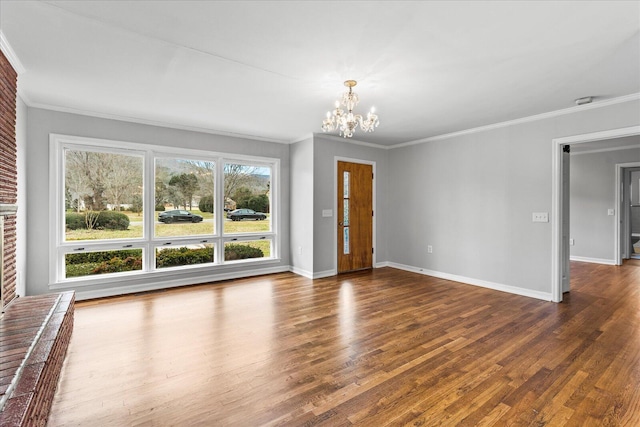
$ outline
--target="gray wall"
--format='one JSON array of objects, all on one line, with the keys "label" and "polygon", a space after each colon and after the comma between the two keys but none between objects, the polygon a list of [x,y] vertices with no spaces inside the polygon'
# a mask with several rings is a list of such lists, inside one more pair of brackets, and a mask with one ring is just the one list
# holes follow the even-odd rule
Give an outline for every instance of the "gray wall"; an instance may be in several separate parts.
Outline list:
[{"label": "gray wall", "polygon": [[616,183],[615,178],[616,169],[615,165],[621,163],[640,162],[640,148],[590,153],[577,153],[571,155],[570,180],[571,184],[570,193],[570,214],[571,221],[570,232],[575,244],[571,249],[571,256],[585,258],[595,261],[607,261],[615,264],[615,216],[608,216],[607,209],[618,209],[615,202]]},{"label": "gray wall", "polygon": [[[375,195],[376,199],[374,208],[376,219],[375,239],[376,243],[376,262],[386,262],[388,255],[386,234],[387,220],[389,170],[388,163],[390,150],[370,146],[354,144],[337,138],[328,138],[321,135],[314,135],[314,188],[313,193],[314,239],[313,270],[315,274],[323,275],[336,271],[337,248],[336,237],[336,214],[335,210],[336,196],[335,158],[338,157],[372,162],[376,163]],[[334,212],[332,217],[322,217],[322,210],[330,209]]]},{"label": "gray wall", "polygon": [[312,136],[308,139],[290,145],[291,178],[290,191],[290,232],[291,240],[290,244],[291,264],[294,271],[308,277],[313,277],[313,247],[314,241],[313,237],[314,217],[313,190],[314,186],[313,151],[314,142]]},{"label": "gray wall", "polygon": [[[397,264],[489,283],[495,285],[536,292],[543,296],[551,296],[551,223],[532,223],[532,212],[551,212],[552,194],[552,139],[557,138],[631,126],[640,124],[640,104],[637,100],[508,126],[390,150],[388,200],[390,217],[386,227],[389,261]],[[433,253],[427,254],[427,245],[433,245]]]},{"label": "gray wall", "polygon": [[[45,293],[50,291],[48,283],[49,237],[49,216],[47,210],[49,195],[49,134],[53,133],[158,145],[273,158],[279,158],[281,162],[279,197],[280,195],[280,232],[281,242],[280,261],[269,264],[269,268],[288,268],[290,263],[289,242],[289,148],[288,144],[280,144],[131,123],[33,108],[29,108],[27,117],[26,178],[26,190],[28,210],[26,219],[28,228],[27,243],[26,288],[29,295]],[[164,282],[189,280],[193,283],[210,280],[212,274],[224,273],[228,275],[258,268],[245,266],[219,267],[205,276],[201,273],[186,272],[170,273],[144,279],[119,279],[113,286],[147,286]],[[101,296],[109,285],[93,286],[83,286],[83,291],[92,292]]]},{"label": "gray wall", "polygon": [[16,121],[17,170],[18,176],[17,182],[18,188],[17,201],[18,207],[16,229],[17,234],[16,249],[16,270],[17,274],[16,295],[21,296],[26,296],[27,246],[27,223],[26,223],[28,208],[26,193],[27,183],[27,161],[26,157],[27,133],[27,107],[23,100],[18,96],[17,98]]}]

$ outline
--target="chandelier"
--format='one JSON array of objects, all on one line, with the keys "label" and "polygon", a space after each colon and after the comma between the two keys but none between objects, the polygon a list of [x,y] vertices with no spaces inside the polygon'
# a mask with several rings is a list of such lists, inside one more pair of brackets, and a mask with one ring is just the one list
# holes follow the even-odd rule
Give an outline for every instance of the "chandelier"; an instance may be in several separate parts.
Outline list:
[{"label": "chandelier", "polygon": [[[367,132],[372,132],[379,124],[378,116],[374,112],[373,106],[365,119],[360,114],[353,114],[353,108],[358,104],[359,100],[358,95],[351,89],[358,83],[354,80],[347,80],[343,84],[350,89],[344,93],[341,101],[337,100],[335,103],[335,108],[332,112],[328,111],[322,125],[322,131],[329,132],[339,128],[340,134],[343,138],[352,137],[355,130],[359,125],[362,131]],[[347,113],[341,108],[340,105],[346,107]]]}]

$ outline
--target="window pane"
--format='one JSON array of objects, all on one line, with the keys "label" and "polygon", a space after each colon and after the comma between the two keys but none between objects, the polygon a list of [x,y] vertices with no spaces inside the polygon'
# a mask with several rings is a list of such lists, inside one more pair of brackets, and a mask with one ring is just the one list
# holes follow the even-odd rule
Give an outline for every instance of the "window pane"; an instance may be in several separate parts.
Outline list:
[{"label": "window pane", "polygon": [[142,270],[142,249],[128,249],[126,250],[113,250],[73,253],[69,253],[65,254],[65,277],[68,278],[111,273],[115,273]]},{"label": "window pane", "polygon": [[348,171],[344,171],[343,174],[343,198],[349,198],[349,177],[350,173]]},{"label": "window pane", "polygon": [[155,206],[155,221],[154,228],[156,237],[164,237],[206,235],[214,234],[215,228],[214,205],[215,163],[211,161],[169,158],[157,158],[155,162],[155,190],[154,194]]},{"label": "window pane", "polygon": [[165,268],[200,264],[213,263],[215,259],[214,256],[214,245],[210,244],[197,244],[195,245],[187,245],[179,247],[160,247],[156,248],[156,268]]},{"label": "window pane", "polygon": [[63,238],[67,241],[143,238],[143,160],[142,156],[65,149],[64,156],[65,233]]},{"label": "window pane", "polygon": [[226,217],[224,221],[224,234],[266,232],[271,231],[271,185],[272,175],[270,167],[264,166],[226,163],[224,167],[224,190]]},{"label": "window pane", "polygon": [[256,258],[271,258],[271,239],[260,239],[262,240],[234,242],[225,242],[225,261],[231,261]]},{"label": "window pane", "polygon": [[344,199],[343,202],[343,225],[345,226],[349,226],[349,199]]},{"label": "window pane", "polygon": [[349,227],[344,227],[343,230],[343,254],[348,255],[346,254],[350,254],[350,250],[349,231]]}]

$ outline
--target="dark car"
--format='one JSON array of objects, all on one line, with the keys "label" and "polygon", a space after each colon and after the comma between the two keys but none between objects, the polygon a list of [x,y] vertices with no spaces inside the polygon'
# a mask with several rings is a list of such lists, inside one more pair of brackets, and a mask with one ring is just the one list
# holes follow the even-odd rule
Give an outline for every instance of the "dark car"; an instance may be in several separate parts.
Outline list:
[{"label": "dark car", "polygon": [[158,221],[165,223],[169,223],[183,221],[192,222],[194,223],[203,221],[203,217],[185,210],[170,210],[168,211],[162,212],[159,214]]},{"label": "dark car", "polygon": [[234,221],[239,221],[243,219],[264,220],[267,218],[266,214],[260,212],[256,212],[250,209],[237,209],[230,212],[227,212],[226,217]]}]

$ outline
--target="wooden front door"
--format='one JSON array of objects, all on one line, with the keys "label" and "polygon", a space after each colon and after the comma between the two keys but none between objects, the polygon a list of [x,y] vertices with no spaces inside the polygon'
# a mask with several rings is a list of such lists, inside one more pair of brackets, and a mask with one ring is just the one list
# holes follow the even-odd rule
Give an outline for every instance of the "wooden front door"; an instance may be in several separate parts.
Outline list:
[{"label": "wooden front door", "polygon": [[373,180],[373,166],[371,165],[339,161],[337,170],[338,194],[337,207],[338,234],[337,238],[338,244],[338,273],[369,268],[372,268],[373,238],[373,206],[372,202]]}]

